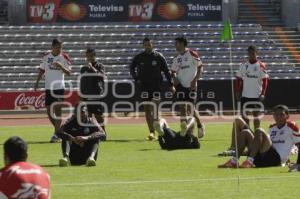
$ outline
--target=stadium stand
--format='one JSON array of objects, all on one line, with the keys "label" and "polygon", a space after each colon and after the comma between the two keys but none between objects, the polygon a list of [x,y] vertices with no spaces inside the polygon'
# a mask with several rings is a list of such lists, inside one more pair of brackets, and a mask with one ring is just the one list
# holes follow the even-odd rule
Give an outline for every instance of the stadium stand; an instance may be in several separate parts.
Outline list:
[{"label": "stadium stand", "polygon": [[[185,35],[189,40],[189,47],[198,51],[200,54],[205,67],[203,79],[208,80],[216,80],[231,79],[231,75],[229,61],[229,52],[228,43],[220,42],[220,35],[223,25],[217,24],[163,25],[128,25],[93,25],[41,26],[0,26],[0,88],[2,91],[17,90],[32,90],[35,81],[37,69],[36,69],[40,62],[41,57],[51,48],[50,43],[53,38],[60,37],[65,43],[64,50],[69,53],[73,63],[73,75],[66,79],[75,83],[81,66],[85,63],[84,52],[87,47],[93,47],[97,49],[97,53],[100,60],[106,66],[106,70],[109,80],[123,79],[130,79],[129,70],[129,65],[133,56],[142,50],[142,38],[149,37],[154,39],[156,48],[165,55],[169,64],[171,64],[172,58],[176,54],[174,44],[174,37],[181,35]],[[257,46],[259,51],[260,59],[267,64],[271,78],[285,79],[286,78],[299,79],[300,76],[295,69],[294,65],[290,63],[288,57],[274,42],[269,36],[267,32],[263,31],[261,26],[257,24],[238,24],[233,25],[234,37],[232,44],[233,66],[234,70],[238,69],[240,63],[246,60],[246,50],[248,45],[252,44]]]},{"label": "stadium stand", "polygon": [[8,24],[8,0],[4,0],[0,1],[0,24],[3,25]]}]

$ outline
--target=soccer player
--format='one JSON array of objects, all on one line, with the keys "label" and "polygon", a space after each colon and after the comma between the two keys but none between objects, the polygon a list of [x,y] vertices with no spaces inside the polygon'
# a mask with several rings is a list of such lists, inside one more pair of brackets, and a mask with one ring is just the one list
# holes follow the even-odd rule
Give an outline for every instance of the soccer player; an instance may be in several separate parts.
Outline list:
[{"label": "soccer player", "polygon": [[[240,166],[240,168],[267,167],[284,165],[288,160],[294,145],[298,145],[299,148],[300,140],[300,134],[299,129],[294,122],[288,121],[289,117],[289,111],[287,106],[281,105],[277,105],[274,109],[273,117],[275,121],[275,124],[271,125],[269,129],[269,134],[265,133],[264,129],[260,128],[256,129],[253,135],[250,129],[246,122],[241,118],[237,118],[235,122],[237,130],[237,136],[238,156],[243,153],[246,147],[248,148],[248,156],[247,160],[243,162]],[[238,159],[234,157],[224,164],[217,166],[220,168],[236,168],[238,164]],[[300,154],[299,152],[297,163],[300,164]]]},{"label": "soccer player", "polygon": [[154,122],[154,125],[155,129],[159,134],[159,143],[162,149],[170,150],[179,149],[199,149],[200,145],[199,141],[197,137],[193,135],[195,124],[195,120],[193,117],[188,119],[187,124],[184,129],[183,129],[179,132],[175,132],[174,130],[170,129],[165,119],[162,118],[157,121]]},{"label": "soccer player", "polygon": [[[50,121],[54,127],[54,133],[60,128],[61,122],[62,104],[57,102],[62,102],[64,97],[65,82],[64,81],[64,75],[71,75],[71,62],[69,57],[67,53],[62,52],[63,42],[55,38],[52,42],[52,48],[51,52],[47,53],[42,59],[42,61],[39,67],[39,71],[38,75],[34,89],[37,90],[39,82],[45,74],[45,103],[48,117]],[[50,142],[56,142],[60,141],[55,134],[51,138]]]},{"label": "soccer player", "polygon": [[63,167],[71,165],[81,165],[86,164],[86,166],[96,166],[96,162],[98,153],[99,144],[101,139],[106,136],[102,128],[88,116],[87,108],[84,104],[80,104],[74,107],[74,113],[70,119],[66,121],[64,125],[56,132],[57,136],[62,139],[61,147],[62,147],[63,158],[59,160],[59,166]]},{"label": "soccer player", "polygon": [[168,68],[166,60],[162,54],[154,50],[152,41],[148,38],[144,38],[143,43],[144,51],[134,57],[130,66],[130,72],[132,76],[136,83],[140,86],[141,90],[141,99],[145,102],[144,105],[145,116],[148,126],[150,133],[147,139],[152,140],[156,139],[155,136],[155,131],[153,125],[154,119],[158,119],[158,111],[157,107],[160,100],[160,94],[162,86],[163,80],[162,72],[163,72],[168,82],[170,88],[174,93],[174,89],[171,75]]},{"label": "soccer player", "polygon": [[[245,110],[245,108],[255,109],[252,112],[254,119],[253,123],[254,125],[254,130],[260,127],[260,121],[259,117],[260,115],[259,106],[259,102],[262,106],[265,98],[266,91],[268,86],[268,82],[269,78],[267,73],[265,64],[257,59],[257,50],[255,46],[248,46],[248,62],[241,64],[239,69],[236,75],[236,83],[235,87],[236,95],[236,99],[240,100],[241,108],[241,114],[244,121],[249,125],[249,119],[247,115],[248,114]],[[235,153],[235,133],[233,129],[232,134],[232,138],[230,148],[219,154],[219,155],[223,156],[230,155]],[[250,104],[254,102],[256,104]]]},{"label": "soccer player", "polygon": [[171,69],[174,80],[174,84],[176,89],[175,97],[178,103],[180,101],[179,110],[180,108],[181,123],[186,123],[187,119],[187,115],[188,111],[193,113],[197,123],[198,129],[198,136],[199,138],[203,137],[205,133],[204,126],[200,120],[200,116],[198,111],[189,111],[186,103],[190,103],[194,106],[197,96],[197,82],[201,75],[203,71],[203,66],[199,56],[197,52],[187,48],[188,42],[185,37],[178,37],[175,39],[176,43],[176,50],[178,53],[173,60]]},{"label": "soccer player", "polygon": [[83,101],[87,104],[87,108],[89,116],[90,117],[94,116],[101,127],[104,131],[106,133],[105,125],[104,123],[103,108],[101,104],[90,104],[89,102],[95,103],[96,102],[100,103],[101,99],[101,95],[104,91],[104,81],[106,78],[104,69],[104,65],[97,61],[96,58],[96,54],[95,49],[89,48],[86,51],[86,59],[87,63],[86,65],[82,67],[80,72],[82,76],[81,75],[80,84],[80,93],[85,95],[88,97],[83,97],[82,100]]},{"label": "soccer player", "polygon": [[[244,108],[259,108],[259,106],[254,104],[251,105],[251,102],[257,103],[261,103],[264,101],[268,84],[269,77],[266,70],[266,65],[257,59],[257,50],[255,46],[249,46],[247,50],[248,52],[248,62],[241,64],[239,69],[236,75],[236,97],[241,103],[241,110],[243,119],[249,126],[249,119],[246,113],[244,113]],[[254,123],[254,130],[260,127],[260,121],[259,117],[260,113],[257,109],[252,113],[254,117],[253,125]],[[246,103],[250,103],[248,107]]]},{"label": "soccer player", "polygon": [[38,166],[27,162],[28,152],[28,148],[27,144],[24,140],[16,136],[12,137],[5,141],[4,146],[4,161],[5,167],[0,170],[0,199],[8,199],[12,198],[17,199],[50,199],[50,178],[48,174],[45,170]]}]

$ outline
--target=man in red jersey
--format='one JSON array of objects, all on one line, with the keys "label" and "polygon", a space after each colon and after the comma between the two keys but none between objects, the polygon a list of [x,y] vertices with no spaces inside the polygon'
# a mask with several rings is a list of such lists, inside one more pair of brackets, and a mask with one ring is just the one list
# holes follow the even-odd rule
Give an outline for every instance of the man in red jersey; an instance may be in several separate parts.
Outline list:
[{"label": "man in red jersey", "polygon": [[19,137],[14,136],[8,139],[4,144],[4,159],[5,167],[0,170],[0,199],[50,199],[50,178],[48,174],[40,167],[36,165],[26,162],[28,154],[27,153],[28,148],[26,142]]}]

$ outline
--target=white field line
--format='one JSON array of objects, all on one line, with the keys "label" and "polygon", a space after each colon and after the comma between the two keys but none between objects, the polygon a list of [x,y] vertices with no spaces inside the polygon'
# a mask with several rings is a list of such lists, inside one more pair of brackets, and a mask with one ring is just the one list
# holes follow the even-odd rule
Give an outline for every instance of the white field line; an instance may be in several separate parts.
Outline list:
[{"label": "white field line", "polygon": [[[205,178],[193,179],[163,180],[150,180],[130,181],[121,181],[103,182],[99,181],[93,182],[80,182],[66,183],[62,183],[52,184],[52,186],[81,186],[102,185],[129,185],[142,184],[163,183],[196,183],[211,182],[232,181],[236,181],[238,177],[228,177],[226,178]],[[299,178],[300,180],[300,175],[286,175],[284,176],[266,176],[246,177],[240,177],[240,181],[263,180],[286,179],[290,179],[294,178],[295,179]]]}]

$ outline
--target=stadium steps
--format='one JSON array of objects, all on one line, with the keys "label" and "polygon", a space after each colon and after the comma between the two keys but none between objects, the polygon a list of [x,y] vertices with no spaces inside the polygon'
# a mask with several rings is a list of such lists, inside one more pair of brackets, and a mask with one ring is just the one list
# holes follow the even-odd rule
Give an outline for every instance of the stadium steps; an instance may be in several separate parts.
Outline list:
[{"label": "stadium steps", "polygon": [[288,55],[290,62],[292,62],[296,67],[300,67],[300,33],[295,29],[297,28],[288,28],[280,27],[282,28],[269,29],[265,28],[265,30],[269,35],[270,38],[274,41],[276,46],[279,48],[281,48],[284,53]]},{"label": "stadium steps", "polygon": [[262,25],[263,26],[272,26],[270,27],[279,26],[283,26],[283,23],[281,17],[280,11],[281,3],[280,5],[280,0],[239,0],[239,22],[242,23],[252,23],[254,22]]},{"label": "stadium steps", "polygon": [[[169,65],[170,65],[175,54],[174,38],[184,33],[189,40],[189,47],[198,51],[204,64],[204,73],[202,79],[207,80],[220,80],[232,78],[230,70],[229,59],[228,43],[224,42],[220,42],[220,33],[223,25],[219,24],[208,24],[204,25],[123,25],[95,26],[99,29],[103,28],[106,31],[93,33],[94,26],[0,26],[0,33],[3,37],[0,43],[0,90],[19,89],[33,89],[37,71],[37,67],[43,54],[47,52],[51,47],[51,40],[57,36],[61,36],[64,41],[64,49],[70,54],[72,61],[72,66],[73,75],[64,77],[69,81],[76,85],[80,69],[86,62],[84,56],[87,47],[93,47],[97,49],[97,55],[100,61],[104,64],[109,81],[121,81],[131,79],[129,73],[129,66],[134,56],[142,50],[142,38],[149,35],[154,37],[154,47],[164,54]],[[293,64],[289,63],[288,57],[285,54],[269,37],[268,33],[262,30],[262,26],[255,24],[239,24],[233,26],[235,33],[232,43],[233,57],[233,70],[238,70],[240,63],[247,59],[246,48],[251,44],[256,45],[262,54],[260,59],[267,64],[269,73],[271,78],[298,78],[300,74],[295,72]],[[40,86],[43,87],[43,80]],[[64,31],[69,32],[64,35]]]}]

